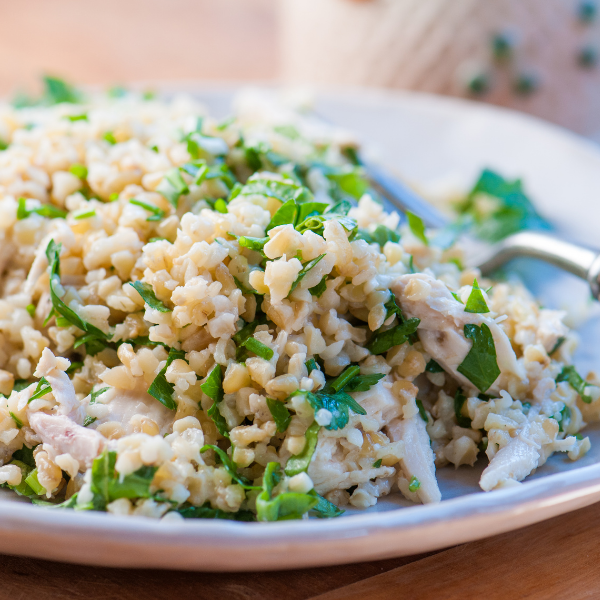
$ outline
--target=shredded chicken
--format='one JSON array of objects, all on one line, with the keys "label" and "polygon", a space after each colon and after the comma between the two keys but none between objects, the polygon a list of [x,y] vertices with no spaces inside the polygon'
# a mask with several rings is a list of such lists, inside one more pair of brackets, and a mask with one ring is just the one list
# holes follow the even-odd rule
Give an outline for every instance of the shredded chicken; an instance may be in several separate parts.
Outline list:
[{"label": "shredded chicken", "polygon": [[419,338],[425,349],[446,371],[450,373],[462,384],[468,388],[473,388],[473,384],[456,370],[471,349],[472,342],[464,337],[464,325],[469,324],[480,325],[484,323],[489,327],[494,340],[497,356],[497,361],[501,374],[489,389],[492,393],[506,388],[507,380],[514,376],[521,381],[527,379],[524,370],[518,362],[510,341],[506,335],[494,320],[482,314],[465,312],[463,305],[455,299],[444,283],[425,273],[402,275],[392,287],[407,318],[417,318],[421,321],[418,328]]}]

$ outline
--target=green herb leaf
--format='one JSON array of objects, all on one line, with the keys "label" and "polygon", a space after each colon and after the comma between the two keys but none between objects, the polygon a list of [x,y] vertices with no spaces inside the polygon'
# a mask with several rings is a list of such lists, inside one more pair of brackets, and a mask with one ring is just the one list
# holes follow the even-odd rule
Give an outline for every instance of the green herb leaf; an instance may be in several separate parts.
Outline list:
[{"label": "green herb leaf", "polygon": [[46,501],[36,498],[32,498],[31,500],[34,505],[40,506],[45,508],[56,509],[75,509],[77,505],[78,494],[75,493],[67,500],[61,503],[55,503]]},{"label": "green herb leaf", "polygon": [[291,421],[291,414],[283,402],[267,397],[266,402],[270,412],[276,424],[278,433],[286,431]]},{"label": "green herb leaf", "polygon": [[[477,236],[491,242],[498,241],[512,234],[525,229],[543,230],[551,229],[550,224],[538,214],[530,200],[523,190],[521,180],[508,181],[495,172],[485,169],[464,202],[457,207],[460,214],[473,218],[474,224],[474,231]],[[478,199],[482,194],[495,199],[497,203],[495,210],[490,211],[488,201],[484,212],[478,208]]]},{"label": "green herb leaf", "polygon": [[23,427],[23,423],[13,412],[9,411],[9,414],[14,421],[16,425],[19,430]]},{"label": "green herb leaf", "polygon": [[327,203],[312,201],[300,203],[299,206],[299,211],[298,215],[297,222],[301,223],[306,219],[311,216],[321,215],[330,205]]},{"label": "green herb leaf", "polygon": [[258,489],[263,489],[259,486],[255,486],[251,485],[248,479],[240,475],[237,471],[237,465],[227,454],[227,453],[217,446],[208,444],[200,449],[201,454],[209,450],[213,450],[220,460],[223,466],[233,480],[247,490]]},{"label": "green herb leaf", "polygon": [[152,285],[148,283],[140,281],[130,282],[130,284],[140,295],[146,304],[151,308],[163,313],[170,312],[172,310],[165,306],[163,302],[158,299],[154,293]]},{"label": "green herb leaf", "polygon": [[557,341],[551,350],[550,349],[549,356],[550,356],[558,350],[566,340],[566,339],[567,338],[562,336],[557,339]]},{"label": "green herb leaf", "polygon": [[68,115],[64,116],[64,118],[72,122],[83,121],[88,121],[88,117],[87,114],[83,113],[84,114],[72,115]]},{"label": "green herb leaf", "polygon": [[118,142],[114,136],[113,132],[109,131],[104,133],[103,138],[105,141],[112,145],[114,145]]},{"label": "green herb leaf", "polygon": [[379,459],[372,464],[373,468],[380,468],[382,464],[382,459]]},{"label": "green herb leaf", "polygon": [[43,99],[43,103],[52,105],[62,103],[78,103],[81,99],[81,95],[76,88],[58,77],[50,76],[44,76],[43,81],[45,89]]},{"label": "green herb leaf", "polygon": [[374,385],[379,381],[385,377],[385,374],[370,374],[368,375],[359,375],[355,377],[351,380],[349,384],[344,388],[346,392],[362,392],[367,391]]},{"label": "green herb leaf", "polygon": [[415,492],[420,488],[421,484],[419,480],[416,476],[413,476],[410,481],[409,486],[409,491],[414,493]]},{"label": "green herb leaf", "polygon": [[34,400],[38,399],[51,392],[52,392],[52,388],[46,378],[42,377],[39,381],[37,385],[33,395],[28,399],[28,404]]},{"label": "green herb leaf", "polygon": [[357,365],[351,365],[342,372],[336,379],[332,381],[329,385],[335,392],[339,392],[341,390],[351,382],[360,372],[360,367]]},{"label": "green herb leaf", "polygon": [[423,420],[426,424],[429,421],[427,413],[421,400],[420,399],[416,399],[416,404],[420,415]]},{"label": "green herb leaf", "polygon": [[423,220],[412,212],[408,211],[406,213],[409,227],[414,236],[421,240],[425,245],[429,245],[429,242],[425,232],[425,226]]},{"label": "green herb leaf", "polygon": [[295,200],[289,200],[282,205],[274,214],[265,231],[268,232],[275,227],[282,225],[295,223],[299,212],[298,206]]},{"label": "green herb leaf", "polygon": [[290,289],[288,296],[293,292],[301,281],[311,269],[312,269],[325,257],[325,253],[319,256],[304,264],[296,279],[293,283]]},{"label": "green herb leaf", "polygon": [[50,290],[50,294],[54,313],[61,316],[74,325],[89,335],[86,343],[94,339],[101,340],[106,340],[110,337],[99,329],[84,320],[61,300],[56,291],[56,286],[60,284],[60,257],[61,244],[56,244],[52,238],[49,243],[46,249],[46,254],[50,268],[50,280],[49,284]]},{"label": "green herb leaf", "polygon": [[324,427],[329,430],[334,430],[341,429],[346,426],[349,420],[349,409],[358,414],[365,415],[366,411],[354,398],[344,391],[337,392],[326,389],[315,393],[300,391],[294,393],[293,395],[300,394],[304,394],[307,400],[315,412],[321,409],[328,410],[332,415],[332,421]]},{"label": "green herb leaf", "polygon": [[431,373],[443,373],[445,372],[443,368],[433,359],[430,359],[426,366],[425,371]]},{"label": "green herb leaf", "polygon": [[318,499],[318,503],[309,513],[319,518],[335,518],[343,514],[345,511],[340,509],[332,503],[321,496],[313,489],[307,494]]},{"label": "green herb leaf", "polygon": [[166,364],[156,377],[147,392],[169,409],[173,410],[177,410],[177,405],[173,398],[174,389],[174,385],[168,382],[165,375],[168,368],[175,359],[185,359],[185,352],[173,349],[172,348],[169,352]]},{"label": "green herb leaf", "polygon": [[173,168],[167,172],[156,190],[176,208],[177,208],[180,196],[189,193],[189,189],[182,176],[179,168]]},{"label": "green herb leaf", "polygon": [[255,338],[253,337],[249,337],[239,346],[245,347],[251,352],[262,358],[266,360],[270,360],[274,354],[273,350]]},{"label": "green herb leaf", "polygon": [[38,472],[37,468],[34,468],[25,479],[25,483],[33,490],[36,495],[42,495],[46,493],[46,489],[39,483],[38,476]]},{"label": "green herb leaf", "polygon": [[217,519],[232,520],[246,522],[251,522],[257,520],[252,512],[245,510],[240,510],[236,512],[226,512],[220,509],[216,509],[211,507],[209,502],[206,502],[203,506],[199,507],[190,505],[184,505],[176,509],[175,512],[179,513],[184,519]]},{"label": "green herb leaf", "polygon": [[560,412],[560,419],[558,420],[559,428],[559,432],[564,432],[568,426],[570,422],[571,418],[571,410],[566,404]]},{"label": "green herb leaf", "polygon": [[359,167],[353,167],[347,166],[335,171],[330,171],[325,173],[328,179],[336,184],[344,192],[348,194],[357,200],[359,199],[367,192],[369,185],[364,176],[364,171]]},{"label": "green herb leaf", "polygon": [[153,222],[162,220],[165,215],[165,211],[153,205],[148,204],[143,202],[136,199],[131,199],[129,202],[134,205],[138,206],[153,214],[145,220],[149,222]]},{"label": "green herb leaf", "polygon": [[213,404],[207,412],[208,416],[213,420],[217,429],[222,436],[229,438],[229,431],[227,423],[225,419],[220,412],[218,406],[222,400],[224,395],[222,384],[222,374],[220,365],[216,364],[211,371],[205,381],[200,387],[207,396],[213,400]]},{"label": "green herb leaf", "polygon": [[568,382],[571,387],[578,393],[583,402],[590,404],[593,400],[593,398],[585,392],[586,387],[591,385],[582,378],[576,370],[574,366],[564,366],[560,374],[556,377],[556,382]]},{"label": "green herb leaf", "polygon": [[83,427],[87,427],[92,424],[97,420],[97,417],[86,416],[83,422]]},{"label": "green herb leaf", "polygon": [[466,304],[464,311],[471,313],[486,313],[490,312],[490,311],[487,305],[481,289],[478,284],[477,279],[474,279],[473,287]]},{"label": "green herb leaf", "polygon": [[309,288],[310,294],[319,298],[320,298],[327,289],[327,285],[326,285],[328,277],[326,274],[319,283],[315,287]]},{"label": "green herb leaf", "polygon": [[230,233],[230,235],[236,237],[239,244],[241,246],[260,253],[264,256],[264,252],[263,250],[265,245],[270,239],[268,236],[261,238],[245,236],[236,236]]},{"label": "green herb leaf", "polygon": [[405,343],[411,334],[414,334],[417,330],[420,320],[416,318],[412,318],[386,331],[374,335],[365,347],[374,355],[382,354],[395,346]]},{"label": "green herb leaf", "polygon": [[471,428],[471,419],[463,415],[462,410],[465,403],[467,399],[463,392],[461,388],[458,388],[455,395],[454,400],[454,409],[457,422],[460,427],[467,428]]},{"label": "green herb leaf", "polygon": [[105,387],[98,390],[94,391],[90,393],[90,404],[94,404],[100,396],[106,392],[110,389],[109,387]]},{"label": "green herb leaf", "polygon": [[96,509],[105,509],[107,504],[120,498],[134,499],[150,497],[150,485],[158,467],[144,466],[129,475],[121,476],[115,472],[117,453],[113,451],[106,451],[93,461],[91,472],[91,490],[94,496],[92,503]]},{"label": "green herb leaf", "polygon": [[18,201],[17,216],[17,220],[22,220],[28,217],[33,213],[35,213],[43,217],[50,218],[66,218],[68,212],[48,203],[32,209],[26,209],[26,199],[21,197]]},{"label": "green herb leaf", "polygon": [[36,308],[34,304],[31,304],[27,305],[26,309],[29,315],[33,318],[35,315]]},{"label": "green herb leaf", "polygon": [[69,172],[74,175],[80,179],[85,180],[88,174],[88,170],[86,166],[82,164],[76,163],[69,168]]},{"label": "green herb leaf", "polygon": [[321,427],[314,421],[305,432],[305,446],[300,454],[292,456],[289,458],[285,467],[285,473],[289,476],[297,475],[302,472],[306,472],[309,466],[317,444],[319,431]]},{"label": "green herb leaf", "polygon": [[498,366],[496,351],[492,334],[488,326],[484,323],[480,326],[473,324],[468,324],[464,326],[464,334],[466,338],[473,340],[473,344],[466,357],[456,370],[463,375],[477,387],[481,392],[485,392],[496,380],[501,372]]},{"label": "green herb leaf", "polygon": [[89,211],[87,211],[75,214],[74,217],[76,220],[80,220],[93,217],[96,216],[96,212],[93,210]]},{"label": "green herb leaf", "polygon": [[299,493],[287,492],[281,493],[273,498],[272,494],[274,488],[281,479],[280,467],[279,463],[271,462],[267,466],[263,478],[263,490],[258,496],[256,500],[257,517],[259,521],[274,521],[294,519],[299,519],[306,513],[318,505],[319,500],[312,495]]}]

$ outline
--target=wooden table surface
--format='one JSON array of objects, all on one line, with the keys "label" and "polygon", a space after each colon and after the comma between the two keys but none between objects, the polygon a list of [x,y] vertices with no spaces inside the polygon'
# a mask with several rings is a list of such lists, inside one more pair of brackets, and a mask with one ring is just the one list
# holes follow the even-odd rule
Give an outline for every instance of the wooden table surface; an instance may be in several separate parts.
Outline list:
[{"label": "wooden table surface", "polygon": [[[91,600],[166,599],[302,600],[315,597],[329,600],[369,598],[444,599],[449,598],[499,600],[518,598],[533,600],[564,598],[600,598],[600,507],[592,506],[527,528],[432,554],[348,566],[270,573],[220,574],[95,568],[0,555],[0,597],[14,600],[81,599]],[[33,87],[41,73],[56,73],[76,82],[110,84],[144,80],[275,80],[278,72],[277,0],[24,0],[0,2],[0,57],[0,94]]]}]

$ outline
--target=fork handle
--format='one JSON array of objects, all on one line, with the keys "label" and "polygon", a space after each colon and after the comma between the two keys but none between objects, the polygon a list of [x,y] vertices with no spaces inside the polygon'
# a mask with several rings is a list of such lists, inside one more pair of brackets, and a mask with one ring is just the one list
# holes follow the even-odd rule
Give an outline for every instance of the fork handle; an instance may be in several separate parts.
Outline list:
[{"label": "fork handle", "polygon": [[523,232],[509,236],[504,240],[492,246],[490,256],[478,265],[483,274],[488,274],[513,259],[525,256],[539,259],[554,265],[587,281],[590,285],[593,296],[598,300],[600,293],[600,253],[575,244],[559,240],[554,237],[540,233],[532,232]]}]

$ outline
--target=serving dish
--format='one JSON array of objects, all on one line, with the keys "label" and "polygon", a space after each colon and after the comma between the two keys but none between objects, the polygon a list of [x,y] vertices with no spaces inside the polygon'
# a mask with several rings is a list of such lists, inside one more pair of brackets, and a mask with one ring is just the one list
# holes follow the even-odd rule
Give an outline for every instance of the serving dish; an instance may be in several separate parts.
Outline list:
[{"label": "serving dish", "polygon": [[[367,560],[428,551],[514,529],[600,500],[600,448],[600,430],[589,429],[593,450],[576,464],[554,455],[525,485],[486,494],[478,491],[477,483],[483,464],[473,469],[440,469],[438,475],[444,503],[417,507],[395,496],[380,502],[376,508],[365,512],[349,511],[340,519],[254,524],[213,521],[157,522],[146,519],[39,509],[3,498],[0,504],[0,552],[98,565],[209,570],[285,569]],[[592,245],[597,237],[593,229],[600,210],[592,201],[600,191],[600,154],[591,144],[559,129],[515,113],[465,102],[411,94],[350,92],[317,94],[316,107],[319,114],[358,133],[373,156],[379,156],[386,166],[419,187],[429,189],[446,185],[467,189],[483,166],[491,166],[508,177],[522,176],[541,213],[556,225],[559,234]],[[600,332],[600,320],[589,307],[584,284],[546,267],[525,262],[514,267],[547,306],[569,306],[574,313],[591,314],[582,331],[581,350],[574,360],[583,373],[597,365],[600,357],[592,342]],[[204,100],[216,114],[227,114],[233,90],[204,90],[190,84],[185,90]]]}]

